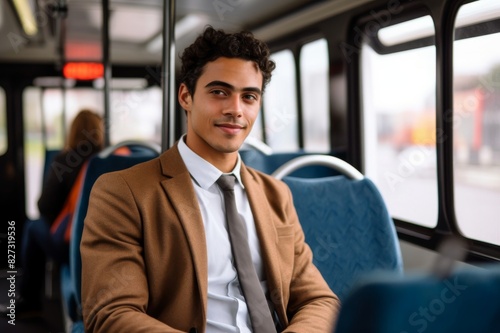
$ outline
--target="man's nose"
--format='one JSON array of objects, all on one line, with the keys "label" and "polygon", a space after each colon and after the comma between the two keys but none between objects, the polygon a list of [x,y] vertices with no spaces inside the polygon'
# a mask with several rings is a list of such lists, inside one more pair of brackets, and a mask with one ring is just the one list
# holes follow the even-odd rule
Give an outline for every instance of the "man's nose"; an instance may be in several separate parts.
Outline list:
[{"label": "man's nose", "polygon": [[227,102],[225,106],[223,111],[224,115],[230,115],[234,117],[240,117],[242,114],[242,101],[240,96],[236,94],[234,94],[227,99]]}]

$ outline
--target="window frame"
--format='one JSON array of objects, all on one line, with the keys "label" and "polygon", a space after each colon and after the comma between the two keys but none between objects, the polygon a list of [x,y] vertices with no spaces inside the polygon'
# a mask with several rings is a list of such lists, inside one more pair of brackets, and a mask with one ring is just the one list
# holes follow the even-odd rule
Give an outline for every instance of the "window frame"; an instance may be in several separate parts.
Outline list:
[{"label": "window frame", "polygon": [[[326,39],[328,47],[329,54],[331,50],[328,36],[316,29],[307,29],[297,34],[290,38],[286,37],[282,39],[273,41],[270,45],[271,54],[282,51],[287,49],[291,51],[293,56],[295,67],[295,75],[296,79],[295,86],[296,97],[297,115],[298,119],[302,120],[304,116],[303,105],[300,82],[301,82],[300,59],[302,47],[306,44],[321,39]],[[297,143],[299,151],[304,151],[304,131],[302,121],[297,121]],[[265,130],[266,124],[265,118],[266,108],[262,104],[262,125],[263,141],[267,143],[268,141],[267,135]],[[330,130],[332,127],[331,106],[331,102],[328,101],[329,112],[327,121],[328,121]],[[333,150],[332,146],[331,137],[329,139],[330,152]],[[330,53],[328,56],[329,62],[331,58]]]},{"label": "window frame", "polygon": [[[438,10],[443,5],[439,3],[413,4],[404,7],[401,12],[393,15],[390,24],[396,24],[423,15],[430,15],[435,24],[435,38],[422,38],[417,40],[391,46],[385,46],[372,34],[370,40],[370,46],[382,54],[390,53],[420,47],[434,43],[436,47],[436,130],[441,132],[449,138],[453,138],[453,121],[449,121],[449,115],[446,110],[453,110],[453,48],[455,28],[455,20],[460,7],[470,1],[464,0],[451,0],[445,4],[447,10]],[[500,261],[500,246],[472,239],[467,238],[460,233],[455,213],[454,193],[453,139],[439,141],[437,145],[438,219],[436,228],[429,228],[398,219],[394,219],[396,230],[400,239],[436,251],[444,238],[455,237],[467,245],[468,249],[464,262],[483,262]],[[362,145],[362,94],[359,82],[361,75],[361,57],[360,52],[352,52],[348,70],[348,96],[350,115],[348,121],[351,141],[349,151],[354,151],[354,165],[362,169],[363,162]],[[387,10],[383,9],[379,11],[370,11],[352,22],[348,33],[347,44],[356,45],[356,31],[365,28],[367,24],[374,20],[377,14],[387,15]],[[470,26],[459,28],[457,34],[459,38],[471,37],[473,33],[467,33],[468,29],[474,30]],[[495,23],[500,31],[500,22]]]}]

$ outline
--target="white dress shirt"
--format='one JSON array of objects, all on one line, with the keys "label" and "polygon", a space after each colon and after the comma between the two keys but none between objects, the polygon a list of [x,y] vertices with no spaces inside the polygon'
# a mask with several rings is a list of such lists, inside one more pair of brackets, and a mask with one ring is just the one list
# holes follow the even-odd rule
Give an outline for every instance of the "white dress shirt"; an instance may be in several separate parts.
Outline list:
[{"label": "white dress shirt", "polygon": [[[207,247],[208,271],[207,333],[252,332],[252,327],[247,307],[240,288],[231,248],[226,222],[223,194],[216,182],[223,173],[191,150],[184,142],[185,135],[179,141],[178,148],[181,156],[191,176],[201,212],[205,229]],[[260,247],[252,212],[249,203],[240,175],[241,160],[239,156],[234,170],[229,174],[234,174],[237,180],[234,188],[236,204],[239,213],[245,221],[248,233],[248,239],[253,262],[264,292],[267,293],[267,286],[261,258]]]}]

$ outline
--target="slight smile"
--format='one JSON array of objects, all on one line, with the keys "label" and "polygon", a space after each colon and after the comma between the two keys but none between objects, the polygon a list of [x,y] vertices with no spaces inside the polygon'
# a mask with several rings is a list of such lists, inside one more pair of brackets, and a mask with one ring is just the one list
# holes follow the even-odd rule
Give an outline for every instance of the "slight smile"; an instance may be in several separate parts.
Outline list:
[{"label": "slight smile", "polygon": [[215,126],[219,128],[224,132],[227,134],[234,135],[238,134],[244,127],[244,126],[238,124],[230,123],[224,123],[220,124],[216,124]]}]

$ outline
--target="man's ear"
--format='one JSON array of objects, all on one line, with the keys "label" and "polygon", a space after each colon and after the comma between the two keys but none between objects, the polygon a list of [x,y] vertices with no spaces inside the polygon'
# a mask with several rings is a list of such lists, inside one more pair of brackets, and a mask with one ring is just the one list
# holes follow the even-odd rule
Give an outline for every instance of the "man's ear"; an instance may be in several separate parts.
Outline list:
[{"label": "man's ear", "polygon": [[191,110],[192,102],[192,97],[187,87],[184,83],[182,83],[179,88],[178,95],[178,99],[179,103],[183,109],[189,112]]}]

